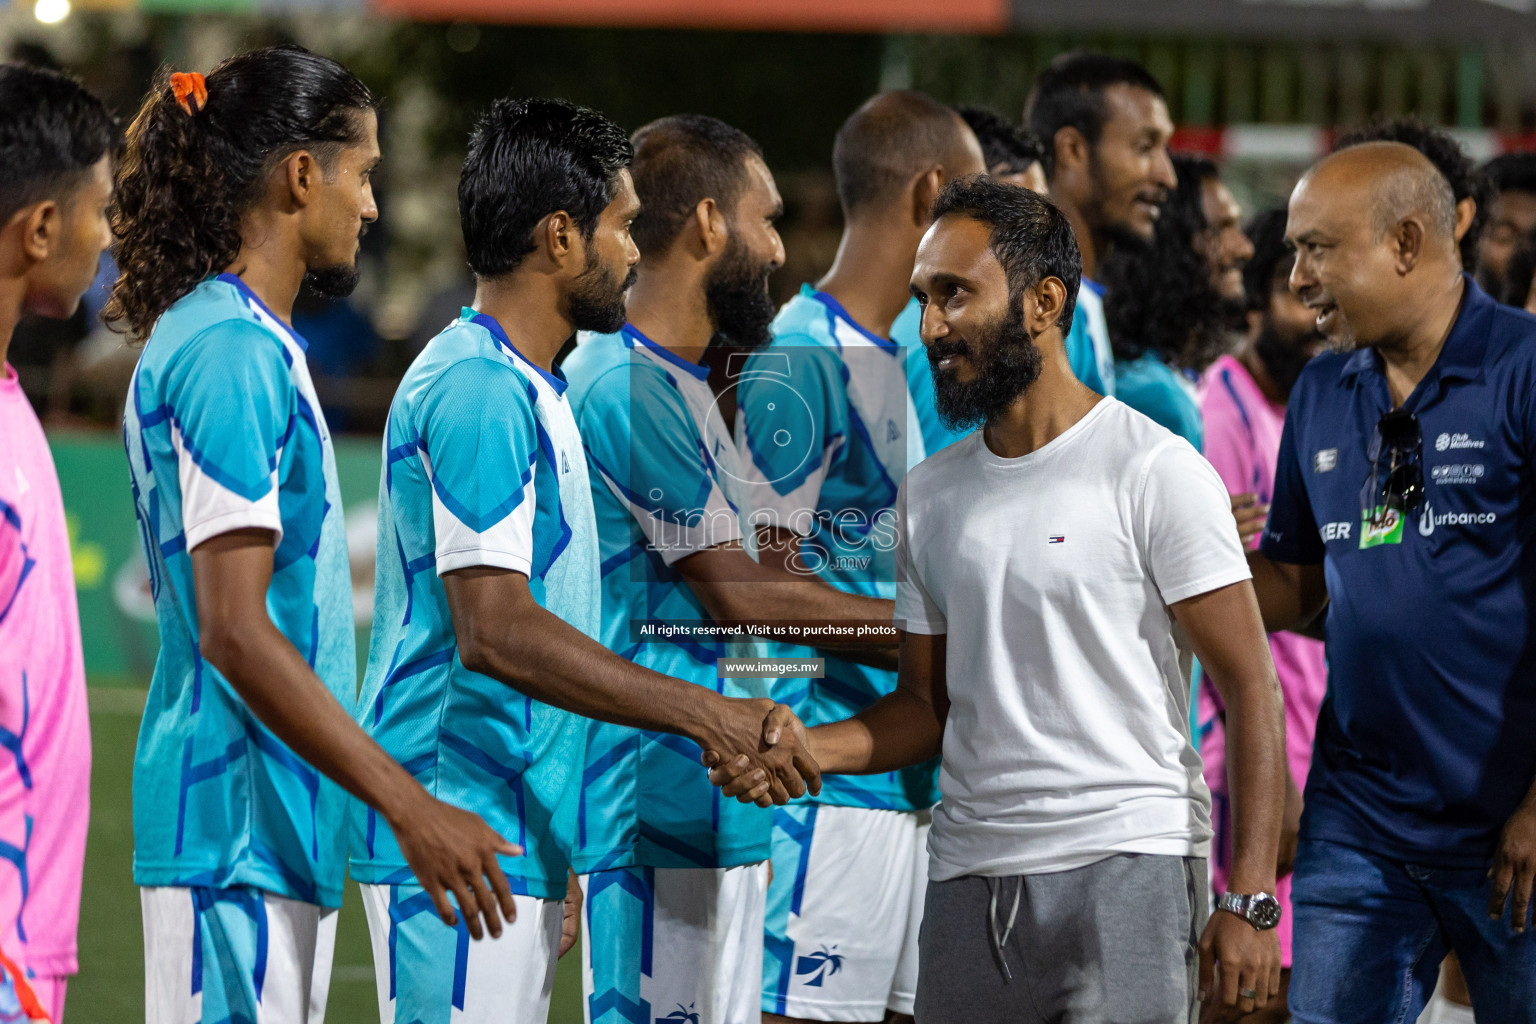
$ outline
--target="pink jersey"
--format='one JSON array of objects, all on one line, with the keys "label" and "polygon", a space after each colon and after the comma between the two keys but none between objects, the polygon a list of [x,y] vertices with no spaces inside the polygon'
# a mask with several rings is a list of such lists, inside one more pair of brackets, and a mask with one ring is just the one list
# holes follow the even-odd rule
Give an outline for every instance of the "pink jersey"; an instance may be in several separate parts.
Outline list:
[{"label": "pink jersey", "polygon": [[39,978],[73,974],[78,970],[76,937],[88,817],[91,749],[78,613],[69,540],[58,480],[45,435],[10,366],[0,380],[0,950]]},{"label": "pink jersey", "polygon": [[[1270,503],[1286,407],[1269,401],[1240,360],[1225,354],[1210,367],[1202,383],[1202,414],[1205,430],[1205,453],[1232,494],[1255,493],[1261,503]],[[1304,789],[1311,757],[1317,718],[1328,685],[1323,643],[1286,632],[1269,634],[1272,655],[1285,700],[1287,764],[1298,787]],[[1199,688],[1200,752],[1204,760],[1204,776],[1213,796],[1213,819],[1218,835],[1212,851],[1213,875],[1219,892],[1224,888],[1229,866],[1230,823],[1224,735],[1219,698],[1212,685]],[[1290,964],[1289,900],[1282,898],[1285,910],[1280,931],[1286,966]],[[1281,881],[1279,896],[1289,896],[1289,878]]]}]

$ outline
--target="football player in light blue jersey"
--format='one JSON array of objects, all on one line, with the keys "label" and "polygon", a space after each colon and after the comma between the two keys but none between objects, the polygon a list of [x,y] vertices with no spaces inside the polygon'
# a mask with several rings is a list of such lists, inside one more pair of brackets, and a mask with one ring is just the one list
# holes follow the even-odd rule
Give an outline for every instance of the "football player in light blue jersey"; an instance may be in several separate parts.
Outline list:
[{"label": "football player in light blue jersey", "polygon": [[[1043,148],[1036,137],[989,110],[969,107],[957,109],[976,135],[992,178],[1045,195],[1047,191],[1042,163]],[[905,348],[908,380],[927,455],[932,455],[965,435],[968,431],[954,429],[937,414],[932,369],[920,337],[921,309],[913,298],[891,328],[891,338]],[[1066,336],[1066,347],[1071,368],[1078,379],[1101,394],[1112,394],[1100,371],[1097,352],[1089,332],[1087,313],[1075,306],[1072,331]]]},{"label": "football player in light blue jersey", "polygon": [[[675,735],[722,760],[739,756],[763,770],[762,803],[804,793],[801,773],[816,787],[816,772],[792,741],[771,746],[781,730],[803,735],[791,715],[768,700],[731,700],[625,660],[600,646],[599,542],[585,457],[565,384],[552,359],[576,329],[614,331],[624,324],[624,295],[639,256],[628,229],[640,208],[628,169],[633,150],[621,130],[600,115],[558,100],[501,100],[478,122],[460,180],[459,199],[466,250],[478,283],[474,304],[425,347],[403,379],[390,412],[381,489],[374,630],[359,717],[365,728],[424,786],[472,807],[528,852],[501,865],[519,898],[516,918],[496,940],[471,947],[464,929],[446,926],[433,913],[387,822],[363,807],[353,814],[352,871],[362,887],[374,949],[381,1019],[426,1024],[545,1020],[557,957],[575,938],[563,925],[580,901],[569,880],[578,834],[586,717]],[[491,901],[483,886],[454,894],[472,909]]]},{"label": "football player in light blue jersey", "polygon": [[444,890],[482,892],[488,927],[499,930],[496,902],[512,903],[494,856],[518,851],[476,816],[435,800],[358,727],[351,717],[356,676],[350,578],[331,440],[307,370],[304,340],[289,326],[293,302],[303,280],[323,294],[346,295],[356,282],[359,234],[377,215],[369,177],[379,158],[374,99],[342,66],[297,47],[277,47],[231,57],[207,75],[180,74],[159,79],[134,121],[117,175],[118,279],[106,315],[146,343],[130,385],[124,428],[135,506],[155,600],[161,643],[134,762],[134,879],[143,889],[147,1020],[154,1024],[200,1020],[318,1022],[323,1018],[345,861],[345,817],[349,791],[389,820],[437,912],[454,921]]},{"label": "football player in light blue jersey", "polygon": [[1141,246],[1151,241],[1159,210],[1177,181],[1167,146],[1174,130],[1160,84],[1143,66],[1129,59],[1088,52],[1074,52],[1057,57],[1039,76],[1024,110],[1025,123],[1044,145],[1043,161],[1050,197],[1068,218],[1080,248],[1083,269],[1072,330],[1067,339],[1069,351],[1085,337],[1092,342],[1104,386],[1095,389],[1116,397],[1114,358],[1103,309],[1104,287],[1094,278],[1117,241]]},{"label": "football player in light blue jersey", "polygon": [[[893,92],[874,97],[851,116],[836,135],[834,166],[846,225],[834,266],[816,287],[807,285],[779,313],[773,324],[774,342],[752,359],[739,387],[742,427],[737,436],[754,483],[752,499],[761,557],[798,571],[812,571],[842,591],[887,599],[895,595],[892,521],[897,487],[925,452],[904,373],[905,353],[888,335],[910,298],[909,279],[933,199],[949,179],[987,170],[976,137],[955,111],[918,92]],[[809,1020],[881,1021],[888,1011],[910,1015],[915,987],[917,932],[926,875],[925,828],[937,797],[935,764],[882,775],[828,779],[819,799],[776,810],[772,879],[766,920],[763,1008],[767,1015]],[[808,680],[799,693],[779,695],[809,724],[838,721],[872,704],[895,687],[894,661],[879,667],[828,657],[825,678]]]},{"label": "football player in light blue jersey", "polygon": [[[660,120],[637,131],[632,175],[643,207],[633,234],[644,255],[627,301],[628,322],[616,333],[588,336],[563,365],[587,454],[603,561],[603,642],[636,663],[732,696],[767,697],[769,678],[719,678],[720,658],[762,658],[770,647],[739,630],[745,624],[861,620],[890,626],[891,602],[844,594],[821,582],[755,562],[746,473],[728,425],[734,421],[735,380],[747,352],[767,342],[773,312],[766,279],[784,260],[775,224],[783,205],[759,148],[747,135],[712,118],[685,114]],[[722,797],[699,769],[700,749],[673,735],[591,722],[578,821],[578,867],[587,896],[583,932],[587,1018],[593,1024],[659,1019],[678,1011],[715,1024],[757,1024],[761,1017],[762,944],[772,813]],[[651,637],[645,628],[666,623],[704,623],[721,629],[701,635]]]}]

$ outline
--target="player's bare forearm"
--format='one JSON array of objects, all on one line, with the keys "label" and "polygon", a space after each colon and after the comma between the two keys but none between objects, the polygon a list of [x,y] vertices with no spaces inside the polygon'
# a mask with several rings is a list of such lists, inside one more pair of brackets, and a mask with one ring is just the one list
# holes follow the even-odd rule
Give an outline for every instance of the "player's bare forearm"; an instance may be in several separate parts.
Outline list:
[{"label": "player's bare forearm", "polygon": [[392,758],[369,737],[327,689],[294,645],[273,625],[264,602],[271,577],[274,534],[266,530],[241,530],[217,536],[199,545],[192,553],[201,656],[224,676],[257,718],[295,753],[394,824],[428,795]]},{"label": "player's bare forearm", "polygon": [[619,656],[536,603],[523,574],[488,568],[474,568],[447,573],[443,579],[462,662],[465,667],[502,681],[527,696],[577,714],[620,725],[678,734],[697,740],[705,731],[701,725],[720,696],[694,685],[647,669]]},{"label": "player's bare forearm", "polygon": [[901,671],[897,689],[851,719],[815,728],[809,731],[811,751],[826,774],[874,774],[892,771],[927,761],[941,752],[944,727],[948,712],[947,686],[944,676],[945,636],[901,633]]},{"label": "player's bare forearm", "polygon": [[793,571],[771,559],[758,562],[738,543],[726,543],[689,555],[674,564],[716,623],[744,628],[795,625],[811,646],[855,651],[894,650],[897,641],[892,624],[894,601],[841,592],[810,573]]},{"label": "player's bare forearm", "polygon": [[1285,802],[1286,778],[1283,702],[1254,592],[1246,580],[1175,604],[1171,610],[1189,636],[1206,675],[1216,687],[1224,704],[1230,784],[1233,801],[1233,865],[1229,885],[1233,892],[1273,892]]},{"label": "player's bare forearm", "polygon": [[682,735],[725,760],[743,754],[752,766],[779,780],[772,790],[773,803],[801,795],[807,787],[819,791],[819,774],[792,739],[780,751],[764,740],[764,723],[776,706],[771,700],[728,699],[704,687],[647,669],[619,656],[537,604],[522,573],[483,567],[445,573],[443,580],[461,660],[465,667],[510,685],[526,696],[583,716],[615,724]]},{"label": "player's bare forearm", "polygon": [[899,690],[884,697],[852,719],[809,729],[811,750],[824,774],[876,774],[897,770],[927,761],[941,752],[942,728],[934,719],[931,705]]},{"label": "player's bare forearm", "polygon": [[1322,564],[1300,565],[1273,561],[1257,551],[1251,551],[1246,554],[1252,576],[1252,586],[1262,617],[1264,629],[1269,632],[1302,629],[1309,625],[1327,603],[1327,593]]}]

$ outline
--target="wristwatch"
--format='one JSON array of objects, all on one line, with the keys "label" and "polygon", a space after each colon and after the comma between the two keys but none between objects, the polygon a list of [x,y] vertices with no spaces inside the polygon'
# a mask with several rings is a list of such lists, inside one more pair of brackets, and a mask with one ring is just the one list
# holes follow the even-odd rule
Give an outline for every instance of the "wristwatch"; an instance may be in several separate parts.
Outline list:
[{"label": "wristwatch", "polygon": [[1274,896],[1268,893],[1244,894],[1225,892],[1218,898],[1217,909],[1227,911],[1244,919],[1257,930],[1263,931],[1275,928],[1279,923],[1281,916],[1281,908]]}]

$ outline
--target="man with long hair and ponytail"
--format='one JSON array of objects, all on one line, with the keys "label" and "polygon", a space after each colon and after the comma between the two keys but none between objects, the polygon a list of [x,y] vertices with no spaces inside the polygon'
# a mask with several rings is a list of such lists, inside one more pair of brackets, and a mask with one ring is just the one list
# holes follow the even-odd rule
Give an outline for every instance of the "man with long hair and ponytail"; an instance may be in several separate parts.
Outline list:
[{"label": "man with long hair and ponytail", "polygon": [[24,314],[70,317],[97,272],[100,254],[111,239],[106,210],[112,194],[111,159],[122,135],[99,100],[65,75],[17,64],[0,65],[0,745],[0,975],[0,1005],[61,1021],[67,980],[77,969],[76,935],[89,807],[90,741],[79,621],[69,541],[59,483],[44,432],[6,357],[15,327]]},{"label": "man with long hair and ponytail", "polygon": [[233,56],[207,74],[161,74],[132,124],[116,176],[119,277],[105,316],[144,344],[125,409],[124,436],[161,639],[134,767],[135,882],[142,887],[148,1022],[245,1020],[299,1024],[322,1021],[345,865],[347,792],[374,808],[391,827],[406,861],[445,923],[457,923],[451,891],[470,935],[497,934],[515,908],[496,855],[521,852],[475,815],[436,800],[353,721],[356,663],[346,545],[331,440],[306,367],[304,341],[289,324],[302,282],[324,294],[345,295],[356,283],[359,236],[377,214],[369,178],[379,159],[375,103],[365,85],[335,62],[296,47],[276,47]]}]

